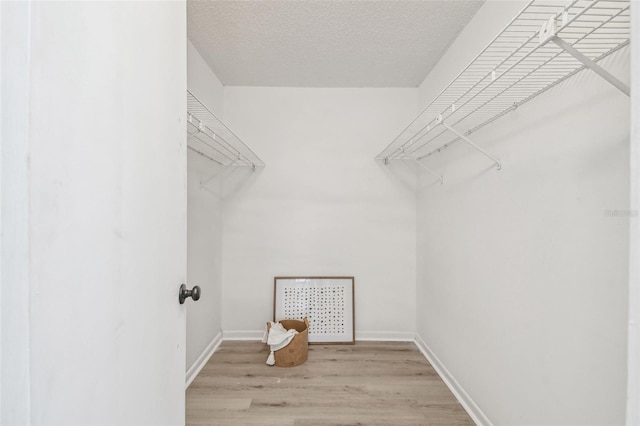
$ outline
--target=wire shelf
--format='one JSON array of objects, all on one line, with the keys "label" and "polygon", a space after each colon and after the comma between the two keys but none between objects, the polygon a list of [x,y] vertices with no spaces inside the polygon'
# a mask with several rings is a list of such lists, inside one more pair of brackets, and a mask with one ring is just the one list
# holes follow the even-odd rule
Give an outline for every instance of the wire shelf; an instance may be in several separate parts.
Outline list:
[{"label": "wire shelf", "polygon": [[265,165],[255,153],[191,92],[187,90],[187,145],[189,149],[221,166],[247,166],[254,170]]},{"label": "wire shelf", "polygon": [[[588,67],[597,72],[628,95],[628,88],[594,64],[630,43],[630,0],[574,0],[563,6],[551,0],[532,0],[471,62],[449,85],[445,87],[391,143],[377,156],[376,160],[420,160],[439,152],[453,143],[463,139],[472,144],[467,136]],[[491,156],[499,168],[499,162]],[[478,147],[473,147],[489,156]]]}]

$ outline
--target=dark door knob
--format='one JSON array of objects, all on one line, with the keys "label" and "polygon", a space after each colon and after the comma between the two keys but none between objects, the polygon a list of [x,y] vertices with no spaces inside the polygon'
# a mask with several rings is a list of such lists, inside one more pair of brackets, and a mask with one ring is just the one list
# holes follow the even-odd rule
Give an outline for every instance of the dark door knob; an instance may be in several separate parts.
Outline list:
[{"label": "dark door knob", "polygon": [[185,284],[181,284],[179,292],[179,303],[184,305],[185,300],[190,296],[195,301],[199,300],[201,295],[201,290],[199,286],[194,286],[192,290],[189,290]]}]

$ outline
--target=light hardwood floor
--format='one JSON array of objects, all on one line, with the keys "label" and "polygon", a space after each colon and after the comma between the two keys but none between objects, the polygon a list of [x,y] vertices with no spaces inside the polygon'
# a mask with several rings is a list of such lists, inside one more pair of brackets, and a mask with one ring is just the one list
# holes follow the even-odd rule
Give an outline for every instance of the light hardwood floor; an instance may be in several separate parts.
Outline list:
[{"label": "light hardwood floor", "polygon": [[410,342],[358,342],[354,345],[310,345],[308,362],[299,366],[288,368],[270,367],[265,364],[268,352],[266,345],[258,342],[242,342],[224,341],[220,347],[187,390],[186,415],[187,425],[276,425],[280,426],[327,425],[386,425],[390,426],[421,425],[473,425],[473,422],[414,344]]}]

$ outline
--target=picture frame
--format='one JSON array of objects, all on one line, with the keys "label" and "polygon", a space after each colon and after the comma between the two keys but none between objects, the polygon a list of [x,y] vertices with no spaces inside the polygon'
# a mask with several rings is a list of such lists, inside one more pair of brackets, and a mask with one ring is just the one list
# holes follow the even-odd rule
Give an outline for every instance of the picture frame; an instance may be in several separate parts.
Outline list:
[{"label": "picture frame", "polygon": [[274,278],[274,321],[285,319],[296,319],[300,320],[306,317],[309,321],[308,339],[310,344],[355,344],[355,333],[354,290],[355,280],[353,276],[331,276],[327,277],[301,276],[280,276]]}]

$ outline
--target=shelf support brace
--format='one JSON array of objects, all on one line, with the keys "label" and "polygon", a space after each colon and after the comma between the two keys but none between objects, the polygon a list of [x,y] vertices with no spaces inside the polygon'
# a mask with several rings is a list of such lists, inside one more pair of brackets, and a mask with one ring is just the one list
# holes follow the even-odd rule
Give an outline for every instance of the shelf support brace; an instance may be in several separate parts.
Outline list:
[{"label": "shelf support brace", "polygon": [[496,166],[497,170],[501,170],[501,164],[499,160],[485,151],[477,145],[466,136],[450,126],[443,121],[440,116],[438,119],[439,124],[440,124],[448,130],[463,140],[467,143],[472,147],[485,156],[493,161],[495,166]]},{"label": "shelf support brace", "polygon": [[443,178],[443,176],[438,174],[423,164],[418,160],[416,158],[415,163],[440,181],[440,185],[444,183]]},{"label": "shelf support brace", "polygon": [[219,172],[217,173],[212,175],[204,180],[200,182],[200,189],[201,189],[205,188],[208,184],[214,180],[219,176],[222,176],[225,170],[224,168]]},{"label": "shelf support brace", "polygon": [[221,170],[204,180],[204,181],[200,182],[200,187],[201,189],[206,187],[209,183],[213,181],[217,178],[220,177],[224,177],[225,173],[229,170],[231,170],[231,173],[229,173],[230,176],[238,165],[237,160],[234,160],[233,162],[225,166],[226,165],[221,164]]},{"label": "shelf support brace", "polygon": [[399,158],[399,160],[408,161],[412,161],[414,162],[420,167],[439,180],[442,185],[444,183],[442,174],[440,175],[428,167],[421,163],[418,159],[412,158]]},{"label": "shelf support brace", "polygon": [[629,87],[607,71],[601,67],[577,50],[571,45],[558,36],[554,36],[550,39],[562,49],[571,55],[585,66],[589,68],[628,96],[630,96],[630,91]]}]

